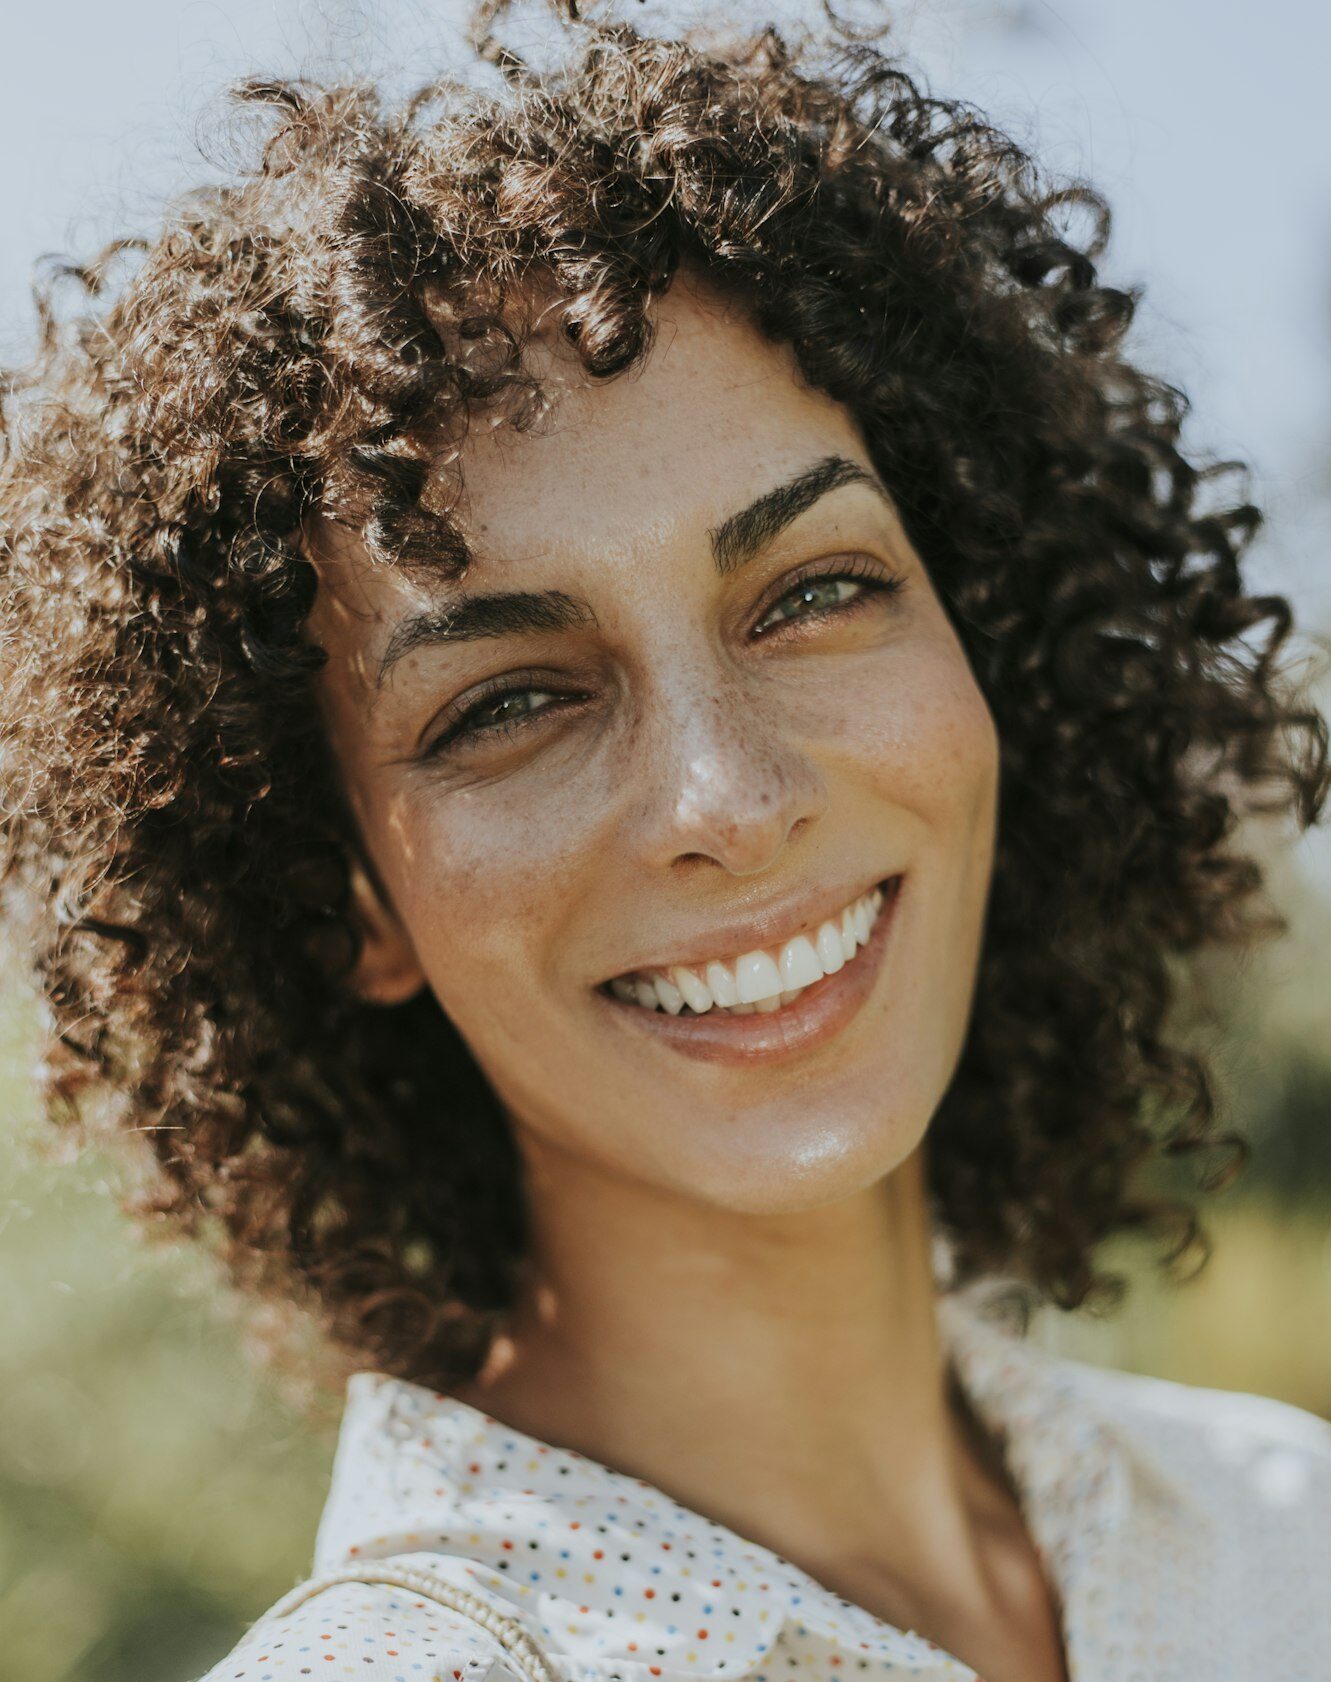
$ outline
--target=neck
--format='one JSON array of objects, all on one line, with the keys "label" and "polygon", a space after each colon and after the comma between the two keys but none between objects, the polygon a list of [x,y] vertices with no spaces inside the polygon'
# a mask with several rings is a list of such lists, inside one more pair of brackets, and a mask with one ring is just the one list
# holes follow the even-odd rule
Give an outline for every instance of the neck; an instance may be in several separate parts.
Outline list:
[{"label": "neck", "polygon": [[656,1187],[609,1178],[567,1156],[527,1145],[532,1236],[527,1282],[508,1329],[477,1381],[456,1394],[514,1427],[646,1480],[686,1507],[785,1557],[826,1586],[906,1627],[919,1627],[943,1582],[958,1601],[981,1605],[992,1595],[983,1539],[1011,1522],[1013,1499],[996,1469],[1002,1462],[952,1390],[938,1326],[922,1147],[882,1181],[852,1198],[795,1214],[738,1214],[674,1196]]}]

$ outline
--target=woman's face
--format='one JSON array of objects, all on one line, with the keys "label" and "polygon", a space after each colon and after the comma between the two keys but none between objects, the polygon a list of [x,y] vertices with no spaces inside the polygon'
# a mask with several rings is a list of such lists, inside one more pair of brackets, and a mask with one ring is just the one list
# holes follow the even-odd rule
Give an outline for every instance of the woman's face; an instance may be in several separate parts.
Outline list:
[{"label": "woman's face", "polygon": [[[794,359],[711,294],[681,279],[657,306],[658,338],[642,370],[594,386],[545,333],[531,352],[544,376],[562,382],[553,422],[538,435],[478,425],[463,447],[457,520],[475,557],[461,586],[371,565],[357,537],[325,524],[312,534],[320,584],[308,634],[328,650],[320,701],[374,872],[355,871],[356,906],[367,938],[355,985],[384,1004],[429,987],[468,1044],[510,1116],[520,1147],[744,1212],[820,1205],[879,1180],[917,1147],[954,1070],[969,1016],[995,839],[999,751],[992,719],[955,635],[845,408],[801,383]],[[806,974],[811,951],[822,977],[778,1010],[650,1012],[609,989],[609,980],[683,967],[718,1000],[727,991],[716,961],[746,993]],[[869,940],[838,968],[823,925],[876,885],[889,884]],[[803,494],[771,496],[804,477]],[[510,598],[478,611],[479,595]]]}]

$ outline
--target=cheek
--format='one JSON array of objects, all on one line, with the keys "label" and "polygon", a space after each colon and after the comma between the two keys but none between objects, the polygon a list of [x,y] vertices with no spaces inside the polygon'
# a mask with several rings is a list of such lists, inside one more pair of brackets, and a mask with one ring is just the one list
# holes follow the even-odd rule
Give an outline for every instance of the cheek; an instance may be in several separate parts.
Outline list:
[{"label": "cheek", "polygon": [[442,1005],[459,1021],[493,1009],[497,1000],[537,993],[551,982],[547,969],[562,951],[562,926],[589,856],[596,855],[595,802],[558,798],[546,790],[536,804],[529,780],[519,776],[483,788],[439,790],[424,781],[409,796],[399,794],[390,830],[383,836],[396,902],[423,969]]},{"label": "cheek", "polygon": [[933,832],[935,843],[975,828],[982,841],[992,827],[999,772],[999,745],[993,717],[959,643],[947,629],[897,645],[867,663],[858,681],[842,683],[828,702],[833,711],[826,737],[845,758],[847,770],[894,804],[916,815]]}]

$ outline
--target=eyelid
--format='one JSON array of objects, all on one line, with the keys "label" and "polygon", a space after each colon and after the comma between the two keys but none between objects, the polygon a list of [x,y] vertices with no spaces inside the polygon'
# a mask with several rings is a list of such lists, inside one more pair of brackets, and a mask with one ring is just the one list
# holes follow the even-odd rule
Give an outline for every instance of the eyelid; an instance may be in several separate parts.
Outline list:
[{"label": "eyelid", "polygon": [[[863,552],[843,556],[824,556],[801,565],[774,583],[767,599],[758,611],[757,619],[760,624],[772,609],[803,582],[811,578],[815,580],[851,578],[876,586],[889,595],[897,593],[907,583],[903,573]],[[815,613],[814,620],[823,616]]]},{"label": "eyelid", "polygon": [[558,680],[536,672],[508,671],[484,681],[434,715],[423,731],[420,740],[421,757],[430,758],[447,735],[454,730],[466,725],[474,714],[514,694],[546,688],[553,694],[560,694]]}]

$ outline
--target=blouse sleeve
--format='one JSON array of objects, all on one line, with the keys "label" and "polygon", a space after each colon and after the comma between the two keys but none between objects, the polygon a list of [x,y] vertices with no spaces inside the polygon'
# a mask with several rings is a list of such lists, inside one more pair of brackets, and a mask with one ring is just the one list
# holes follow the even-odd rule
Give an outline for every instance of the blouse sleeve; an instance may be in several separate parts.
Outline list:
[{"label": "blouse sleeve", "polygon": [[257,1621],[228,1655],[215,1664],[198,1682],[421,1682],[422,1676],[446,1682],[525,1682],[498,1640],[472,1619],[393,1584],[344,1582],[330,1585],[281,1616],[269,1614]]}]

